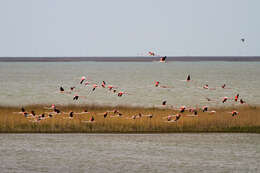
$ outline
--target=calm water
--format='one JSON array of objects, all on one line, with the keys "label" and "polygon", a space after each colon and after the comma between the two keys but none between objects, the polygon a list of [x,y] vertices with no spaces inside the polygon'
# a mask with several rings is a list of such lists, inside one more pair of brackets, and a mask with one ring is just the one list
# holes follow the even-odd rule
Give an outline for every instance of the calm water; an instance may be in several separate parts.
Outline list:
[{"label": "calm water", "polygon": [[[155,106],[160,105],[163,100],[167,100],[169,104],[176,106],[184,105],[189,106],[203,105],[222,106],[221,101],[223,97],[234,97],[237,93],[250,104],[260,104],[260,62],[207,62],[170,62],[166,63],[150,62],[0,62],[0,105],[22,105],[40,103],[53,104],[68,104],[73,103],[82,104],[86,103],[91,104],[104,104],[113,105],[124,104],[128,105]],[[92,86],[87,87],[79,84],[81,76],[86,76],[92,82],[99,84],[104,80],[109,84],[117,86],[119,90],[130,93],[120,98],[106,89],[101,88],[97,88],[95,92],[91,92]],[[59,93],[59,86],[63,86],[67,90],[72,86],[76,86],[77,91],[71,95]],[[157,79],[164,85],[170,86],[173,88],[157,88],[153,85]],[[72,98],[75,93],[85,97],[74,103]],[[202,89],[203,84],[208,84],[210,88],[218,88],[215,90],[208,90]],[[192,81],[188,83],[184,81],[189,73],[192,77]],[[229,89],[219,88],[225,83]],[[231,101],[224,105],[230,106],[235,103]],[[210,98],[216,102],[208,102],[205,98]]]},{"label": "calm water", "polygon": [[31,172],[95,172],[101,173],[108,172],[160,172],[164,173],[181,172],[260,172],[260,134],[210,134],[109,134],[0,134],[0,168],[1,172],[22,172],[26,173]]}]

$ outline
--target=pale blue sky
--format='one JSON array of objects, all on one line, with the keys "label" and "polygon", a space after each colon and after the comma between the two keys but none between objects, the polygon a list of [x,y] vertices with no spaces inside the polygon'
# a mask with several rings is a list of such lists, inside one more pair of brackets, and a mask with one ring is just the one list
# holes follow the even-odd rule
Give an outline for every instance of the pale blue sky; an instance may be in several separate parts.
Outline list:
[{"label": "pale blue sky", "polygon": [[[128,0],[130,1],[122,0],[0,0],[0,56],[134,56],[146,53],[150,50],[162,55],[191,55],[201,55],[205,56],[210,55],[216,56],[223,55],[260,55],[260,0]],[[245,44],[240,41],[240,38],[246,38]]]}]

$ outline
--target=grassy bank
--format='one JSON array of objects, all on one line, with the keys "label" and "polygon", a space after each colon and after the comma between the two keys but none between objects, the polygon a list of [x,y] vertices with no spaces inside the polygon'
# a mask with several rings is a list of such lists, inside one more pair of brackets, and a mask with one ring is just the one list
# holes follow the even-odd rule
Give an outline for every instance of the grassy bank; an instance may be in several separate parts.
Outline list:
[{"label": "grassy bank", "polygon": [[[90,133],[147,133],[190,132],[241,132],[260,133],[260,107],[252,106],[246,106],[236,107],[236,109],[240,114],[236,116],[232,116],[230,112],[235,108],[218,108],[214,114],[207,112],[202,112],[202,110],[198,110],[198,116],[192,117],[185,116],[187,115],[191,115],[192,113],[185,111],[177,122],[168,123],[166,117],[170,114],[175,114],[179,112],[178,110],[173,110],[165,108],[151,108],[129,107],[108,107],[81,105],[82,106],[68,105],[66,106],[57,106],[61,111],[66,112],[72,111],[78,113],[87,108],[90,113],[75,114],[73,118],[69,118],[69,115],[64,113],[55,115],[54,113],[52,118],[48,118],[38,121],[32,121],[36,118],[27,118],[21,114],[12,112],[18,112],[22,109],[19,107],[14,107],[0,106],[0,133],[75,133],[85,132]],[[53,111],[44,109],[45,105],[33,105],[24,107],[29,113],[32,109],[38,114],[44,113],[48,115],[47,111]],[[116,116],[110,111],[106,119],[102,114],[106,111],[116,109],[124,115],[121,117]],[[132,115],[136,115],[141,112],[144,115],[153,114],[152,118],[144,116],[140,118],[131,119]],[[95,122],[88,122],[91,116],[95,118]]]}]

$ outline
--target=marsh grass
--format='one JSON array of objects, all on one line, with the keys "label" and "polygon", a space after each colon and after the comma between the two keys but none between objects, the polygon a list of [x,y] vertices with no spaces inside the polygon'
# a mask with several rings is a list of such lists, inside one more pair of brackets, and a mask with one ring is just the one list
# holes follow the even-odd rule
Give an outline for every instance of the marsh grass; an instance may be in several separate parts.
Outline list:
[{"label": "marsh grass", "polygon": [[[185,115],[192,113],[185,112],[178,122],[169,123],[162,117],[166,117],[170,114],[176,114],[178,111],[165,108],[151,108],[133,107],[121,106],[115,107],[91,105],[58,105],[57,107],[64,112],[74,111],[75,112],[82,112],[86,107],[90,113],[88,114],[76,114],[73,119],[69,119],[67,114],[61,114],[55,115],[51,118],[44,119],[38,122],[31,122],[30,119],[25,117],[21,114],[13,113],[14,112],[19,112],[21,108],[20,107],[0,106],[0,133],[80,133],[84,132],[89,133],[158,133],[181,132],[241,132],[260,133],[260,107],[256,106],[244,106],[233,108],[220,108],[214,109],[218,112],[214,114],[207,113],[203,113],[200,109],[198,117],[186,117]],[[29,112],[33,109],[38,115],[51,110],[44,109],[45,105],[30,105],[23,107]],[[105,120],[102,113],[108,110],[112,110],[117,109],[124,115],[121,117],[110,117],[114,114],[109,112],[109,115]],[[150,114],[154,114],[153,118],[144,117],[133,120],[131,116],[141,113],[145,115]],[[239,111],[239,115],[232,117],[230,112],[235,109]],[[87,122],[93,115],[96,121],[93,123]]]}]

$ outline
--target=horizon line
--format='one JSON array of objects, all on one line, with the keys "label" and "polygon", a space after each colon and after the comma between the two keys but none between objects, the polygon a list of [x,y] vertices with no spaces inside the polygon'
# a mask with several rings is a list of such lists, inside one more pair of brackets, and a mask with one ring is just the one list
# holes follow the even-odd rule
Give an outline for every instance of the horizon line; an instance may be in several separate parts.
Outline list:
[{"label": "horizon line", "polygon": [[[0,62],[71,62],[88,61],[109,62],[144,62],[159,61],[160,57],[163,57],[161,56],[56,56],[50,57],[46,56],[40,57],[10,57],[4,56],[6,57],[0,57]],[[167,56],[166,62],[167,61],[260,61],[260,56]]]}]

